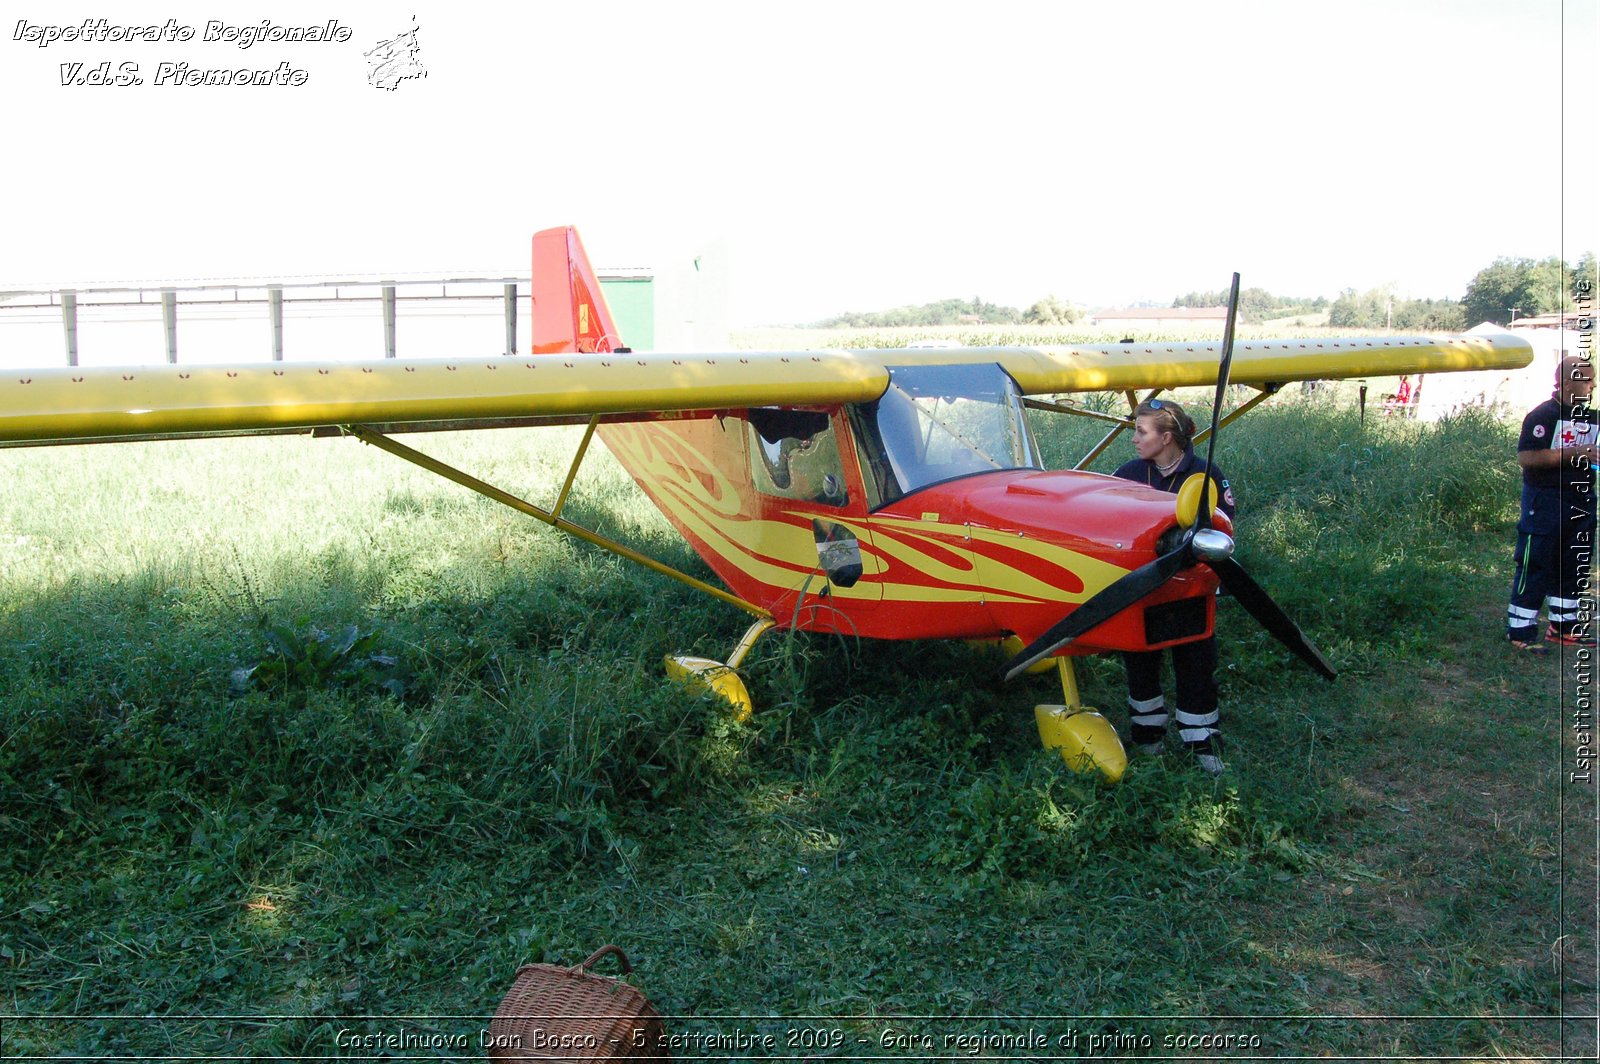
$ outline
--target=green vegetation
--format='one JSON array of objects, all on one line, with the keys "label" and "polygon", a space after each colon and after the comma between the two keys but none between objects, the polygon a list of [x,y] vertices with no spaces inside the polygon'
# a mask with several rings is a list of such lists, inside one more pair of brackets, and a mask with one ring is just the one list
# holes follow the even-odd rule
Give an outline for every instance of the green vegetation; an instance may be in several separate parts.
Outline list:
[{"label": "green vegetation", "polygon": [[1440,299],[1398,299],[1389,287],[1359,293],[1347,288],[1331,306],[1329,323],[1335,327],[1441,331],[1459,330],[1487,321],[1505,325],[1517,319],[1572,310],[1579,292],[1586,283],[1590,292],[1595,291],[1595,259],[1593,253],[1585,255],[1574,269],[1555,257],[1544,260],[1501,258],[1477,273],[1468,285],[1465,297],[1459,301]]},{"label": "green vegetation", "polygon": [[1024,314],[1022,319],[1025,323],[1048,326],[1058,326],[1075,324],[1084,317],[1081,310],[1050,295],[1034,303]]},{"label": "green vegetation", "polygon": [[[1258,324],[1270,320],[1302,316],[1313,316],[1326,311],[1330,305],[1324,297],[1306,298],[1275,296],[1260,288],[1247,288],[1240,291],[1239,321],[1247,323]],[[1207,292],[1193,292],[1176,298],[1171,306],[1197,308],[1224,306],[1228,305],[1229,293],[1225,290]]]},{"label": "green vegetation", "polygon": [[[933,303],[900,307],[886,311],[845,313],[815,324],[814,329],[871,329],[912,327],[1022,325],[1055,327],[1076,325],[1085,316],[1082,309],[1053,295],[1047,295],[1024,310],[988,303],[976,297],[969,301],[948,299]],[[1241,292],[1240,321],[1255,324],[1277,318],[1318,314],[1327,310],[1329,304],[1325,298],[1303,299],[1273,296],[1258,287]],[[1189,293],[1175,300],[1173,307],[1210,307],[1227,305],[1227,292]]]},{"label": "green vegetation", "polygon": [[[1543,260],[1501,257],[1473,277],[1462,300],[1396,298],[1392,285],[1360,292],[1348,287],[1336,299],[1276,296],[1259,287],[1241,290],[1239,322],[1253,325],[1299,318],[1309,323],[1327,315],[1322,323],[1337,328],[1370,330],[1439,331],[1460,330],[1484,321],[1507,324],[1515,318],[1573,311],[1582,293],[1600,290],[1594,252],[1587,252],[1571,267],[1556,257]],[[982,302],[953,299],[885,311],[846,313],[816,324],[813,329],[879,329],[915,327],[962,326],[970,331],[983,325],[1074,326],[1084,318],[1082,309],[1051,294],[1023,311]],[[1176,298],[1171,306],[1192,308],[1226,306],[1229,293],[1220,290],[1191,292]]]},{"label": "green vegetation", "polygon": [[[1136,761],[1118,788],[1074,776],[1039,748],[1030,707],[1060,697],[1048,678],[1000,688],[993,659],[968,647],[769,636],[746,667],[758,713],[746,728],[660,678],[664,652],[726,653],[744,622],[721,606],[347,440],[272,439],[0,451],[0,966],[6,987],[3,1054],[351,1056],[350,1033],[476,1038],[523,961],[577,962],[604,941],[622,944],[673,1032],[842,1030],[848,1044],[815,1056],[884,1055],[881,1037],[1047,1031],[1085,1054],[1180,1057],[1163,1039],[1211,1034],[1260,1039],[1216,1055],[1520,1058],[1585,1051],[1580,1025],[1530,1018],[1593,1010],[1593,964],[1592,789],[1565,785],[1563,662],[1512,659],[1499,640],[1516,485],[1509,427],[1472,415],[1434,426],[1372,417],[1364,426],[1326,390],[1280,397],[1229,430],[1220,456],[1241,491],[1241,558],[1343,670],[1335,685],[1312,678],[1229,602],[1219,607],[1230,775],[1215,783],[1175,759]],[[425,448],[536,500],[552,498],[576,435],[509,431],[423,439]],[[706,572],[602,452],[580,479],[568,512],[697,574]],[[1079,670],[1085,696],[1122,723],[1120,666],[1094,658]],[[1041,422],[1042,444],[1059,464],[1102,429],[1066,419]]]},{"label": "green vegetation", "polygon": [[1353,289],[1346,289],[1329,309],[1329,324],[1336,327],[1362,328],[1404,331],[1458,331],[1468,326],[1462,304],[1451,300],[1415,299],[1396,299],[1391,288],[1381,288],[1357,294]]},{"label": "green vegetation", "polygon": [[1529,317],[1572,310],[1581,292],[1596,292],[1596,258],[1591,252],[1584,255],[1574,269],[1555,256],[1538,262],[1527,258],[1501,258],[1477,273],[1469,285],[1462,303],[1464,314],[1470,324],[1485,321],[1506,324],[1518,317]]},{"label": "green vegetation", "polygon": [[[1138,343],[1166,343],[1181,339],[1219,341],[1218,332],[1211,324],[1183,334],[1169,328],[1130,332],[1125,326],[1105,328],[1080,324],[1065,326],[1021,324],[998,327],[981,325],[826,329],[774,327],[745,330],[732,335],[733,347],[746,350],[797,350],[819,348],[866,349],[903,347],[919,341],[933,341],[958,346],[1061,346],[1116,343],[1129,335]],[[1284,322],[1240,326],[1236,334],[1243,340],[1306,334],[1306,326],[1299,318]],[[1373,329],[1316,329],[1316,336],[1332,337],[1372,335]]]},{"label": "green vegetation", "polygon": [[920,305],[910,305],[879,312],[849,312],[816,324],[814,328],[870,328],[972,324],[1013,324],[1024,320],[1024,314],[1016,308],[996,305],[975,297],[969,301],[952,298]]}]

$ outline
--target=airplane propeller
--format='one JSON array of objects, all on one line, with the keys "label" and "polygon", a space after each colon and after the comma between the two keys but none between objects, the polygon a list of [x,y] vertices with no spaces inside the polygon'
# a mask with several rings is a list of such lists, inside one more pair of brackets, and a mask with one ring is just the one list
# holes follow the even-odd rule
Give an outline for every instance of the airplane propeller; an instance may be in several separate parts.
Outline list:
[{"label": "airplane propeller", "polygon": [[[1213,501],[1209,476],[1203,484],[1194,523],[1173,549],[1111,583],[1015,655],[1003,668],[1003,679],[1009,681],[1024,673],[1028,668],[1148,596],[1182,570],[1197,562],[1210,567],[1233,598],[1270,633],[1322,676],[1331,681],[1337,674],[1304,633],[1232,557],[1234,543],[1231,537],[1212,526]],[[1207,470],[1211,468],[1219,429],[1221,410],[1229,378],[1239,294],[1239,274],[1233,274],[1208,445]]]}]

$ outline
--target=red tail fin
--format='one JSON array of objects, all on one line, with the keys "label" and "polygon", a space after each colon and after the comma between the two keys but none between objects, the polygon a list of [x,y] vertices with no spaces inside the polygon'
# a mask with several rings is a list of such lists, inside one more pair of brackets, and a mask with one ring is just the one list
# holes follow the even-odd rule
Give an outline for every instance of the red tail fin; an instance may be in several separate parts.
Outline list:
[{"label": "red tail fin", "polygon": [[566,352],[607,352],[623,346],[623,342],[608,311],[597,279],[589,263],[575,229],[571,226],[540,231],[534,235],[532,249],[532,352],[536,354]]}]

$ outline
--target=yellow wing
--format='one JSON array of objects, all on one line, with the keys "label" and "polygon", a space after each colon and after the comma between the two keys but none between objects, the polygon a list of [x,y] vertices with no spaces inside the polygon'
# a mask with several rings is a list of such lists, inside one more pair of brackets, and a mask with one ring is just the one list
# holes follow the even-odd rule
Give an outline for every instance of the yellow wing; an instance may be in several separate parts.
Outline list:
[{"label": "yellow wing", "polygon": [[[419,428],[548,421],[595,415],[635,416],[773,405],[830,405],[875,400],[888,387],[888,366],[998,362],[1029,394],[1202,386],[1214,384],[1221,344],[1180,342],[1046,348],[904,349],[705,354],[623,353],[547,355],[471,360],[404,360],[21,370],[0,376],[0,446],[301,430],[353,424]],[[1231,379],[1257,385],[1303,380],[1522,367],[1532,360],[1531,346],[1510,334],[1485,337],[1436,336],[1236,342]]]},{"label": "yellow wing", "polygon": [[[1528,342],[1509,333],[1482,337],[1445,335],[1235,341],[1230,377],[1232,383],[1258,385],[1304,380],[1374,377],[1416,373],[1522,368],[1531,363],[1534,354]],[[990,349],[1026,393],[1215,386],[1222,345],[1218,342],[1177,342],[1161,344],[1118,344],[1040,349]]]}]

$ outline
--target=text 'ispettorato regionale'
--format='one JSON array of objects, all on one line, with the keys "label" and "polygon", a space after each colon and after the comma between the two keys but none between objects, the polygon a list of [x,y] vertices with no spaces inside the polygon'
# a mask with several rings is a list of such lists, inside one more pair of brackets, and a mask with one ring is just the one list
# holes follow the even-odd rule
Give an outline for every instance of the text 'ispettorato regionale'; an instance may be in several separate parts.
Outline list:
[{"label": "text 'ispettorato regionale'", "polygon": [[[200,25],[183,24],[171,18],[160,24],[118,24],[101,17],[67,25],[37,24],[19,19],[13,30],[13,40],[45,48],[55,44],[87,44],[194,43],[230,45],[243,51],[261,43],[282,44],[347,43],[354,31],[334,20],[312,25],[283,25],[264,20],[258,23],[233,24],[211,19]],[[168,60],[156,62],[154,85],[303,85],[309,78],[309,72],[281,61],[275,68],[201,67],[192,63]],[[145,85],[137,62],[99,61],[60,63],[62,86],[109,85]]]}]

